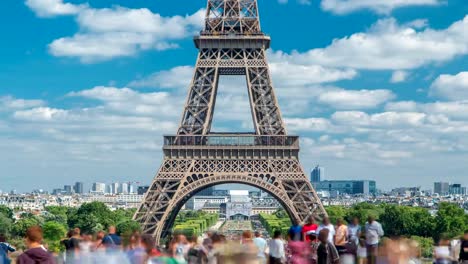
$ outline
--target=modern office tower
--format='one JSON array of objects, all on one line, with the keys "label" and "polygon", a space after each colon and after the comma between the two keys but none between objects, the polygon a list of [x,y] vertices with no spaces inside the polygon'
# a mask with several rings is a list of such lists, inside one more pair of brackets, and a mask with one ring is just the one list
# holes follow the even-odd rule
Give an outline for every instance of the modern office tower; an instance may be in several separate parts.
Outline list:
[{"label": "modern office tower", "polygon": [[97,183],[93,183],[92,192],[98,193],[102,193],[102,194],[106,192],[106,185],[107,184],[103,183],[95,182]]},{"label": "modern office tower", "polygon": [[120,190],[119,191],[120,185],[119,183],[112,183],[111,185],[110,183],[110,188],[109,193],[112,194],[118,194]]},{"label": "modern office tower", "polygon": [[76,182],[73,188],[75,193],[78,194],[83,194],[84,192],[84,183],[82,182]]},{"label": "modern office tower", "polygon": [[435,182],[434,185],[434,193],[436,193],[440,195],[447,195],[449,192],[450,186],[448,182]]},{"label": "modern office tower", "polygon": [[128,193],[129,186],[128,183],[123,183],[119,186],[121,186],[119,193],[126,194]]},{"label": "modern office tower", "polygon": [[336,180],[332,181],[322,181],[313,183],[317,191],[336,191],[341,194],[375,194],[377,191],[376,185],[376,181],[364,180]]},{"label": "modern office tower", "polygon": [[449,187],[449,194],[454,195],[466,195],[466,187],[464,187],[460,184],[451,184]]},{"label": "modern office tower", "polygon": [[64,189],[62,190],[64,190],[66,194],[72,194],[72,186],[70,185],[64,185]]},{"label": "modern office tower", "polygon": [[320,182],[320,181],[324,179],[325,169],[323,167],[317,166],[311,171],[311,174],[310,179],[312,183]]},{"label": "modern office tower", "polygon": [[145,195],[149,188],[149,186],[139,186],[137,189],[137,194],[140,195]]},{"label": "modern office tower", "polygon": [[128,193],[132,194],[135,193],[134,185],[133,184],[129,184],[128,189]]}]

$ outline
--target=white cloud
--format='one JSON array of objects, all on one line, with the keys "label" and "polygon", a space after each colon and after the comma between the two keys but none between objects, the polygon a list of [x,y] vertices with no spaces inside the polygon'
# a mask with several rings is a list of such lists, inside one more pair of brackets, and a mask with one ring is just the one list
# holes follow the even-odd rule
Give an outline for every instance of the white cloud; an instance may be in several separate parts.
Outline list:
[{"label": "white cloud", "polygon": [[357,71],[350,69],[344,69],[344,70],[329,68],[318,65],[304,65],[291,63],[282,59],[281,52],[272,54],[270,66],[271,73],[276,85],[281,86],[302,86],[312,84],[323,83],[354,79],[357,75]]},{"label": "white cloud", "polygon": [[62,15],[72,15],[77,14],[84,9],[88,7],[86,4],[81,5],[77,5],[69,3],[64,3],[63,0],[26,0],[25,4],[39,16],[42,17],[50,17]]},{"label": "white cloud", "polygon": [[439,76],[432,84],[430,88],[430,94],[432,95],[441,97],[445,99],[454,100],[468,100],[468,72],[460,72],[459,74],[453,75],[444,74]]},{"label": "white cloud", "polygon": [[409,75],[409,73],[405,71],[394,71],[390,80],[391,83],[398,83],[406,81]]},{"label": "white cloud", "polygon": [[368,9],[380,14],[388,14],[393,10],[398,8],[412,6],[434,6],[439,5],[443,3],[443,1],[437,0],[322,0],[321,5],[322,9],[326,11],[332,12],[336,14],[345,14],[353,12],[364,9]]},{"label": "white cloud", "polygon": [[9,111],[25,109],[41,106],[45,105],[46,104],[44,101],[40,100],[34,100],[18,99],[11,96],[0,96],[0,111]]},{"label": "white cloud", "polygon": [[25,3],[39,16],[74,15],[80,29],[75,35],[68,37],[63,37],[55,40],[49,44],[49,52],[53,55],[59,57],[66,57],[79,58],[82,62],[89,63],[108,60],[119,57],[133,56],[144,50],[166,50],[178,47],[177,40],[193,35],[203,27],[204,11],[200,10],[192,15],[164,17],[145,8],[133,9],[118,6],[98,9],[92,8],[87,5],[75,5],[68,3],[64,3],[60,0],[29,0]]},{"label": "white cloud", "polygon": [[162,71],[156,72],[148,76],[131,82],[128,86],[135,87],[160,88],[174,88],[179,89],[183,87],[188,87],[191,79],[194,73],[194,67],[190,66],[178,66],[166,71]]},{"label": "white cloud", "polygon": [[285,122],[288,128],[289,129],[293,131],[309,131],[322,132],[326,131],[331,128],[331,124],[327,119],[321,118],[287,118],[286,117]]},{"label": "white cloud", "polygon": [[314,64],[329,67],[380,70],[398,70],[413,69],[431,63],[443,62],[468,53],[468,15],[463,20],[457,21],[446,29],[436,30],[428,28],[421,31],[404,25],[399,25],[394,18],[381,19],[366,32],[353,34],[350,36],[334,40],[329,46],[310,50],[304,53],[294,52],[282,56],[291,63],[306,65]]},{"label": "white cloud", "polygon": [[341,89],[339,90],[330,91],[322,93],[318,96],[318,101],[322,103],[327,104],[335,108],[340,109],[365,109],[374,108],[396,97],[391,91],[387,90],[345,90]]}]

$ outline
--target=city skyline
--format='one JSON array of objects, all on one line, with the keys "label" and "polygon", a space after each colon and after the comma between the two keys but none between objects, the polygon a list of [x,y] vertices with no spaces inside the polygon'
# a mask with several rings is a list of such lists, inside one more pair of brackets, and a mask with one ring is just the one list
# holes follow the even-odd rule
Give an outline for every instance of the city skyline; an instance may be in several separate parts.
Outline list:
[{"label": "city skyline", "polygon": [[[418,2],[408,0],[406,4],[373,4],[357,5],[355,1],[260,1],[263,30],[274,38],[269,55],[273,79],[289,133],[301,136],[302,159],[308,172],[318,163],[327,169],[327,179],[376,180],[379,188],[390,189],[396,185],[431,187],[433,183],[441,180],[467,185],[468,140],[466,136],[468,124],[468,73],[466,69],[468,46],[468,18],[463,0]],[[160,165],[161,157],[162,135],[176,131],[191,74],[196,52],[191,39],[201,28],[205,1],[192,1],[178,5],[137,0],[130,3],[119,0],[104,2],[95,1],[28,0],[0,4],[4,24],[9,41],[2,43],[0,71],[0,129],[2,189],[25,191],[55,184],[62,186],[79,180],[88,185],[104,177],[106,182],[138,181],[149,183]],[[220,79],[220,95],[214,117],[215,131],[252,131],[246,90],[238,91],[244,81],[234,76]],[[295,19],[276,20],[275,15],[280,13]],[[227,107],[234,101],[235,109]],[[286,29],[284,20],[293,30]]]}]

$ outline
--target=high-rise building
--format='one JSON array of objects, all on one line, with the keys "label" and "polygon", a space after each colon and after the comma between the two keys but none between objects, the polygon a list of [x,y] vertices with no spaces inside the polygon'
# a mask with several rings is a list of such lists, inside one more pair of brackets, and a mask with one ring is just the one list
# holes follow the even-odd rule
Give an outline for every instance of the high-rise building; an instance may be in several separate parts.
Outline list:
[{"label": "high-rise building", "polygon": [[129,189],[128,185],[129,187],[128,183],[122,183],[121,186],[119,193],[124,194],[128,194],[128,189]]},{"label": "high-rise building", "polygon": [[449,194],[456,195],[466,195],[466,187],[464,187],[460,184],[453,184],[449,186]]},{"label": "high-rise building", "polygon": [[135,193],[134,185],[133,184],[129,184],[128,189],[128,193],[132,194]]},{"label": "high-rise building", "polygon": [[100,193],[104,194],[106,191],[106,184],[104,183],[95,182],[97,183],[93,183],[92,190],[92,192],[99,193]]},{"label": "high-rise building", "polygon": [[110,188],[109,193],[112,194],[118,194],[120,190],[119,191],[120,185],[119,183],[112,183],[110,186]]},{"label": "high-rise building", "polygon": [[83,194],[84,192],[84,183],[82,182],[76,182],[73,188],[75,193],[78,194]]},{"label": "high-rise building", "polygon": [[214,187],[209,187],[205,189],[204,189],[196,194],[198,196],[212,196],[214,191]]},{"label": "high-rise building", "polygon": [[450,184],[447,182],[435,182],[434,185],[434,193],[436,193],[440,195],[445,195],[449,194]]},{"label": "high-rise building", "polygon": [[377,190],[375,181],[367,180],[335,180],[333,181],[326,181],[314,182],[314,185],[317,191],[327,191],[331,192],[335,191],[341,194],[376,194]]},{"label": "high-rise building", "polygon": [[323,167],[317,166],[311,171],[311,175],[310,178],[311,182],[316,183],[314,182],[319,182],[324,179],[325,175],[325,169]]},{"label": "high-rise building", "polygon": [[66,194],[72,194],[72,186],[70,185],[64,185],[64,189],[62,190],[64,190]]},{"label": "high-rise building", "polygon": [[137,190],[137,194],[140,195],[145,195],[149,188],[149,186],[139,186]]}]

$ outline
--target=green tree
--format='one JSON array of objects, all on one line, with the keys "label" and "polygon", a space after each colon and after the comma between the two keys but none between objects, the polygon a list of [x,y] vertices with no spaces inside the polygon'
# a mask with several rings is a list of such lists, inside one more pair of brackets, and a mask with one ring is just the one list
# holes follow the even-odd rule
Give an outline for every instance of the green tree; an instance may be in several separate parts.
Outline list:
[{"label": "green tree", "polygon": [[6,218],[13,219],[13,210],[12,210],[9,208],[3,205],[0,205],[0,215],[4,215]]},{"label": "green tree", "polygon": [[383,212],[384,214],[384,210],[383,206],[366,203],[360,203],[355,205],[348,210],[347,211],[346,219],[349,221],[356,217],[361,220],[360,221],[363,225],[367,220],[369,216],[374,216],[377,220]]},{"label": "green tree", "polygon": [[11,230],[11,231],[15,236],[20,237],[24,237],[26,232],[29,227],[35,226],[37,225],[42,226],[43,222],[42,218],[35,216],[31,216],[33,217],[29,217],[23,218],[19,220],[15,223],[14,224]]},{"label": "green tree", "polygon": [[118,231],[120,235],[131,234],[140,230],[141,229],[140,224],[135,221],[131,220],[127,220],[123,222],[121,222],[116,226]]},{"label": "green tree", "polygon": [[52,242],[55,241],[60,241],[65,235],[67,231],[67,230],[63,224],[57,222],[51,221],[47,222],[43,225],[44,240],[45,239]]},{"label": "green tree", "polygon": [[0,234],[9,235],[12,228],[13,222],[11,219],[6,216],[2,214],[0,214]]},{"label": "green tree", "polygon": [[435,226],[434,239],[438,240],[442,234],[446,234],[450,237],[455,237],[461,235],[468,227],[468,218],[463,209],[458,206],[458,205],[450,203],[440,203],[436,217]]},{"label": "green tree", "polygon": [[340,219],[345,219],[345,217],[347,214],[347,210],[345,207],[341,206],[329,206],[325,208],[328,214],[330,220],[332,224],[336,224],[337,220]]},{"label": "green tree", "polygon": [[98,231],[108,227],[116,224],[114,215],[110,209],[103,203],[97,202],[83,204],[76,212],[71,212],[68,216],[68,226],[71,228],[78,227],[85,233],[94,233]]}]

